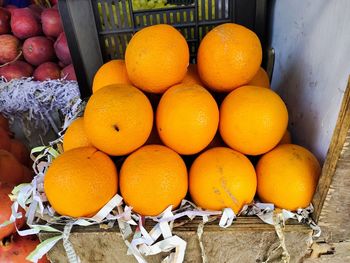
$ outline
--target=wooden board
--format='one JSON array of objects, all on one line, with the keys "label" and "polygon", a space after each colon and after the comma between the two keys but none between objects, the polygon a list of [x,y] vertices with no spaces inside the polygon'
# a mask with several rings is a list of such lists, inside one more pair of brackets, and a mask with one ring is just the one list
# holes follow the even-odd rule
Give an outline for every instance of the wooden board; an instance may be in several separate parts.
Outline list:
[{"label": "wooden board", "polygon": [[323,233],[322,237],[327,241],[335,242],[338,241],[350,240],[350,231],[348,214],[350,214],[350,129],[347,134],[346,140],[343,146],[340,157],[337,163],[332,182],[329,189],[319,217],[319,225],[321,226]]},{"label": "wooden board", "polygon": [[[231,227],[224,229],[218,227],[218,222],[211,223],[205,226],[202,239],[206,255],[208,255],[208,263],[214,263],[223,262],[227,263],[242,262],[263,262],[270,256],[269,262],[280,262],[281,258],[281,250],[273,251],[278,247],[279,241],[272,226],[263,223],[258,219],[254,217],[250,218],[240,218]],[[127,256],[127,249],[121,236],[116,229],[108,231],[90,227],[88,232],[82,232],[78,229],[71,234],[70,239],[77,253],[81,258],[82,262],[87,263],[93,262],[114,263],[123,263],[136,262],[132,256]],[[299,262],[309,251],[312,239],[312,231],[308,227],[296,224],[290,224],[285,228],[286,245],[291,255],[291,262]],[[193,263],[202,262],[201,253],[198,241],[197,233],[197,229],[199,221],[196,220],[175,228],[174,233],[187,241],[187,246],[185,258],[185,262],[189,262]],[[50,261],[57,263],[64,263],[68,262],[61,242],[49,253]],[[158,263],[166,256],[165,254],[147,258],[148,263]],[[42,240],[52,236],[55,234],[40,234]]]},{"label": "wooden board", "polygon": [[[342,103],[337,122],[328,151],[327,157],[323,166],[322,172],[313,201],[315,209],[315,220],[318,221],[321,214],[321,210],[323,206],[330,188],[333,178],[337,172],[337,175],[337,181],[339,181],[334,184],[342,184],[343,180],[350,180],[346,174],[350,173],[350,168],[345,166],[346,160],[343,161],[343,164],[338,164],[338,161],[343,157],[340,157],[341,153],[348,151],[346,145],[344,149],[345,140],[349,130],[350,126],[350,78],[348,84],[345,90]],[[341,195],[347,195],[350,199],[350,192],[346,189],[340,191],[338,196],[341,200]],[[334,208],[332,212],[336,212],[335,211],[340,208],[334,204]],[[340,170],[336,172],[337,169],[342,169],[342,171]]]}]

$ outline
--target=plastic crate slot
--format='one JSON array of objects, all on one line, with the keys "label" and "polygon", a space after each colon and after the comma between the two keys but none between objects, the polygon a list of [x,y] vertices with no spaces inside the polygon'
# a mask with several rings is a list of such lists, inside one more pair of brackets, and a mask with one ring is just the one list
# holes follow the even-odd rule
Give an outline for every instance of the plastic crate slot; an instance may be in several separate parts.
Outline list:
[{"label": "plastic crate slot", "polygon": [[[75,40],[76,44],[69,40],[70,45],[74,51],[72,57],[74,65],[87,70],[77,76],[83,94],[87,94],[91,91],[89,86],[85,87],[88,83],[92,82],[93,74],[101,65],[102,61],[106,62],[111,59],[124,58],[126,47],[134,33],[147,26],[158,24],[171,24],[181,32],[187,40],[190,50],[191,62],[195,61],[196,53],[200,42],[208,31],[219,24],[233,22],[246,26],[256,32],[260,39],[265,52],[267,35],[266,25],[267,19],[267,0],[177,0],[168,1],[162,8],[152,3],[140,5],[136,0],[79,0],[82,4],[77,5],[78,0],[59,0],[59,9],[65,14],[69,14],[65,20],[64,25],[67,36],[70,40]],[[92,21],[96,24],[96,28],[90,26],[88,30],[84,28],[87,18],[84,13],[93,15]],[[88,55],[90,52],[94,52],[93,63]],[[100,49],[97,53],[96,47]],[[87,33],[78,33],[83,31]],[[153,9],[146,8],[148,6]],[[71,17],[75,17],[74,21]]]}]

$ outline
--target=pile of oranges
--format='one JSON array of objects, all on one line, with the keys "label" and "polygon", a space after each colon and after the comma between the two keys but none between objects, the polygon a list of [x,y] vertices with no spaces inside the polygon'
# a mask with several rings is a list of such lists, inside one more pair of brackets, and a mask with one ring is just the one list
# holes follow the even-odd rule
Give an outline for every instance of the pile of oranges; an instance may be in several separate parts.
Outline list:
[{"label": "pile of oranges", "polygon": [[[320,165],[312,153],[300,146],[292,144],[288,130],[288,111],[282,99],[270,87],[269,79],[265,71],[261,68],[262,50],[260,42],[255,33],[240,25],[229,23],[217,26],[208,33],[200,43],[197,56],[197,64],[189,64],[189,49],[185,38],[173,26],[161,24],[142,29],[133,36],[127,47],[124,60],[113,60],[103,65],[96,73],[92,87],[93,93],[88,102],[83,117],[77,119],[68,127],[63,140],[64,153],[54,160],[45,177],[44,186],[49,202],[59,214],[76,217],[91,216],[104,206],[116,193],[120,193],[127,205],[131,206],[135,212],[147,216],[155,216],[171,205],[176,208],[184,197],[191,198],[201,209],[220,210],[230,206],[237,214],[244,205],[252,202],[256,194],[261,201],[273,203],[278,207],[293,210],[306,207],[311,201],[320,172]],[[109,156],[118,156],[123,164],[117,166]]]}]

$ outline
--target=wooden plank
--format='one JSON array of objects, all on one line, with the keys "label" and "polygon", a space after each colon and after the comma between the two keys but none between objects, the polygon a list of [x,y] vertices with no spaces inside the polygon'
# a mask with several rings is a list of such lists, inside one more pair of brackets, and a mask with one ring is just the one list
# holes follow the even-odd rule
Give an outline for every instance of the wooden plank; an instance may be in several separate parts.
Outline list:
[{"label": "wooden plank", "polygon": [[329,148],[328,152],[327,157],[323,166],[322,172],[313,200],[313,202],[315,209],[314,217],[317,222],[320,216],[322,207],[324,203],[334,175],[336,170],[337,165],[345,140],[345,139],[350,127],[350,77],[344,94],[342,103],[338,117],[336,125]]},{"label": "wooden plank", "polygon": [[[280,262],[281,256],[281,250],[274,250],[279,246],[279,241],[273,227],[262,223],[248,223],[251,222],[256,222],[257,218],[250,218],[248,219],[241,219],[234,223],[232,227],[225,229],[219,228],[216,223],[212,223],[205,226],[202,238],[205,252],[208,259],[207,263],[222,262],[228,263],[239,262],[263,262],[270,256],[269,262]],[[77,253],[81,258],[82,262],[87,263],[91,262],[122,263],[136,262],[134,258],[127,255],[127,248],[119,233],[115,231],[107,231],[95,228],[95,231],[89,227],[89,232],[85,232],[75,231],[71,234],[70,239]],[[286,226],[285,233],[287,248],[291,256],[291,262],[299,262],[307,254],[312,241],[312,233],[311,229],[305,226],[292,224]],[[201,253],[196,232],[197,228],[196,222],[189,222],[189,223],[175,228],[174,233],[188,242],[185,257],[185,262],[195,263],[202,262]],[[61,242],[49,253],[49,257],[52,262],[59,263],[64,263],[68,262],[66,258],[62,243]],[[160,262],[167,255],[164,254],[155,256],[148,257],[146,262],[153,263]],[[46,233],[39,236],[43,240],[56,235]]]},{"label": "wooden plank", "polygon": [[350,240],[350,229],[348,226],[349,221],[348,216],[350,213],[350,141],[350,130],[349,130],[338,161],[335,170],[332,182],[326,196],[319,219],[319,224],[323,232],[322,237],[324,240],[332,242],[339,241]]}]

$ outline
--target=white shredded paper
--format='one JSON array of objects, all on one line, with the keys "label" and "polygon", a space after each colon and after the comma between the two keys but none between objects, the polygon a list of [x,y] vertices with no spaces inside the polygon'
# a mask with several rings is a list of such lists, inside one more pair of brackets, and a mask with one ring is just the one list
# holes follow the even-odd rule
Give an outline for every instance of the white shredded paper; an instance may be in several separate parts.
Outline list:
[{"label": "white shredded paper", "polygon": [[[219,226],[225,228],[230,227],[237,216],[231,208],[226,208],[221,211],[204,211],[188,200],[183,200],[179,208],[173,211],[171,206],[158,216],[146,218],[134,213],[131,208],[124,204],[122,197],[117,194],[94,216],[90,218],[74,218],[57,215],[48,202],[44,192],[43,184],[46,171],[52,161],[62,153],[62,132],[60,132],[60,138],[46,146],[37,147],[32,150],[31,156],[34,161],[33,168],[36,175],[30,184],[22,184],[14,188],[10,197],[14,202],[12,206],[12,216],[7,222],[3,223],[0,227],[15,222],[16,218],[23,216],[17,209],[21,206],[26,212],[27,224],[30,228],[26,230],[16,230],[22,236],[47,232],[56,233],[57,235],[42,242],[27,258],[30,262],[36,262],[62,240],[69,263],[77,263],[81,261],[69,239],[70,232],[74,226],[84,226],[99,225],[104,228],[113,227],[116,221],[128,250],[127,253],[134,256],[138,263],[147,263],[146,257],[164,252],[169,253],[161,262],[172,263],[179,263],[183,262],[187,245],[186,241],[173,234],[174,221],[180,218],[187,218],[192,221],[195,217],[201,217],[203,222],[199,224],[197,232],[203,262],[207,262],[207,257],[202,239],[205,224],[211,219],[219,218]],[[295,219],[310,226],[314,231],[315,236],[320,236],[320,229],[312,220],[310,215],[314,209],[311,205],[307,208],[292,212],[285,210],[277,213],[272,204],[254,203],[244,207],[239,215],[251,216],[255,215],[268,224],[274,225],[280,240],[284,255],[289,253],[283,247],[284,238],[283,231],[286,220]],[[66,115],[63,131],[68,127],[71,122],[84,111],[84,104],[78,99],[70,108]],[[149,232],[144,228],[145,220],[152,220],[157,223]],[[56,229],[54,225],[63,226],[63,231]]]},{"label": "white shredded paper", "polygon": [[67,117],[72,112],[72,108],[80,99],[80,93],[78,85],[76,81],[58,80],[34,81],[30,78],[15,79],[8,82],[5,81],[5,79],[0,77],[0,112],[12,122],[14,119],[19,120],[27,138],[29,139],[33,132],[45,134],[52,128],[57,134],[60,129],[60,124],[57,124],[52,116],[58,112]]}]

